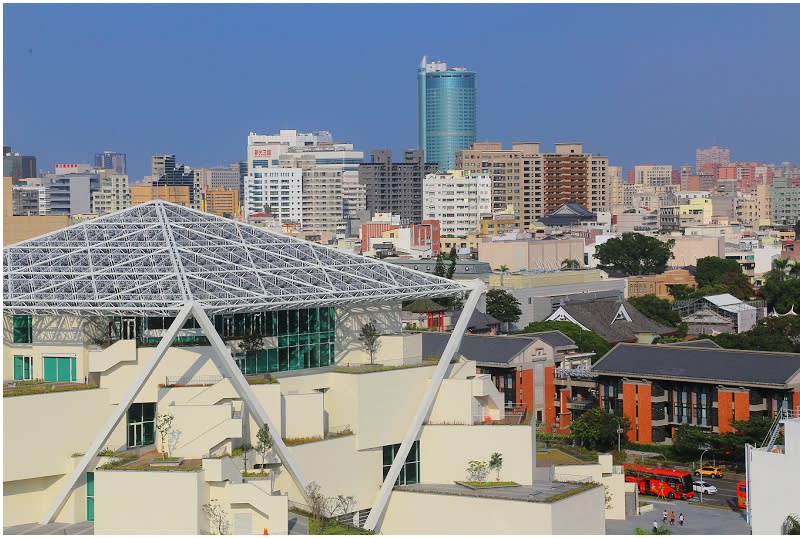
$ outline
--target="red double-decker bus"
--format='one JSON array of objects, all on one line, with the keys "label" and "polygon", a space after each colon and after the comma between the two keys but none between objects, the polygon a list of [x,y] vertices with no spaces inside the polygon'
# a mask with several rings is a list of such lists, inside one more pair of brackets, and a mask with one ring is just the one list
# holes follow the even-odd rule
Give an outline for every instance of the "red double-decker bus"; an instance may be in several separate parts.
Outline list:
[{"label": "red double-decker bus", "polygon": [[687,499],[695,496],[693,488],[691,473],[686,471],[678,471],[670,469],[638,465],[624,464],[625,480],[629,482],[636,482],[641,494],[673,499]]},{"label": "red double-decker bus", "polygon": [[746,481],[742,480],[737,482],[736,486],[737,504],[738,508],[745,509],[747,508],[747,496]]}]

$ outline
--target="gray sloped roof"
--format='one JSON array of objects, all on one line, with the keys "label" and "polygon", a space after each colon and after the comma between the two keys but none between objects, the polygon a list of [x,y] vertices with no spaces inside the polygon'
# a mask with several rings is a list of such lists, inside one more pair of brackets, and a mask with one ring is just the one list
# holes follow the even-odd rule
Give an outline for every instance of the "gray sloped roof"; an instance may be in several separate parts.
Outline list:
[{"label": "gray sloped roof", "polygon": [[698,339],[684,342],[677,342],[673,343],[665,344],[673,347],[684,347],[701,348],[720,349],[724,349],[712,340],[706,339]]},{"label": "gray sloped roof", "polygon": [[305,241],[162,201],[156,200],[78,224],[4,248],[3,305],[4,313],[72,315],[172,315],[189,301],[195,301],[209,313],[291,309],[304,307],[407,300],[423,297],[450,296],[470,289],[453,281]]},{"label": "gray sloped roof", "polygon": [[[479,335],[465,335],[462,340],[459,352],[464,358],[482,363],[496,363],[500,365],[506,364],[525,349],[534,343],[532,339],[512,337]],[[450,337],[450,333],[434,333],[422,332],[422,351],[423,357],[440,357]]]},{"label": "gray sloped roof", "polygon": [[793,376],[800,372],[800,354],[719,349],[683,346],[628,344],[623,343],[616,346],[590,368],[597,373],[617,376],[696,379],[701,381],[747,385],[786,385]]},{"label": "gray sloped roof", "polygon": [[[467,328],[469,330],[484,330],[491,329],[492,326],[498,326],[502,323],[498,319],[488,314],[475,309],[470,318]],[[455,310],[452,315],[452,321],[454,325],[460,317],[463,310]]]},{"label": "gray sloped roof", "polygon": [[561,332],[556,330],[546,331],[520,334],[520,337],[537,338],[545,342],[549,345],[556,349],[577,348],[577,346],[573,340]]},{"label": "gray sloped roof", "polygon": [[[662,325],[651,320],[642,314],[627,301],[614,300],[570,301],[561,307],[582,325],[611,343],[623,342],[637,339],[637,333],[652,333],[661,335],[675,332],[675,329]],[[613,321],[622,304],[626,310],[632,321],[622,320]]]}]

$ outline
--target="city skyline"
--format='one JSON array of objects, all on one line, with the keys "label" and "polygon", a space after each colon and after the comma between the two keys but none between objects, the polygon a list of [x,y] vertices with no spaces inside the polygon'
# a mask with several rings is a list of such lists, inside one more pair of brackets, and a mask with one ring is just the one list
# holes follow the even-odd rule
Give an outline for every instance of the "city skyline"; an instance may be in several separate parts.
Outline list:
[{"label": "city skyline", "polygon": [[[696,149],[716,145],[731,149],[731,161],[798,162],[800,157],[791,129],[800,118],[795,92],[800,74],[790,68],[799,51],[791,30],[800,8],[793,5],[754,6],[452,5],[430,6],[398,5],[363,6],[196,5],[4,5],[5,67],[4,144],[25,155],[36,155],[40,169],[51,170],[56,162],[92,162],[94,153],[109,149],[127,154],[130,179],[135,182],[148,174],[151,155],[170,153],[193,167],[225,165],[245,159],[247,132],[331,130],[337,142],[348,142],[365,153],[386,147],[398,155],[417,146],[415,72],[422,55],[477,72],[477,141],[519,142],[538,141],[548,150],[557,142],[577,141],[626,169],[640,163],[693,164]],[[473,40],[446,32],[426,32],[419,22],[448,20],[448,28],[462,28],[479,17],[484,24]],[[263,37],[263,24],[283,18],[302,22],[303,34],[322,37],[302,40],[295,25],[270,24],[269,38]],[[751,28],[769,29],[767,38],[743,44],[737,36]],[[110,34],[95,29],[95,20],[125,20]],[[292,42],[291,54],[276,53],[275,43]],[[117,65],[99,75],[96,65]],[[198,40],[197,35],[215,35],[216,39]],[[390,25],[371,23],[389,19]]]}]

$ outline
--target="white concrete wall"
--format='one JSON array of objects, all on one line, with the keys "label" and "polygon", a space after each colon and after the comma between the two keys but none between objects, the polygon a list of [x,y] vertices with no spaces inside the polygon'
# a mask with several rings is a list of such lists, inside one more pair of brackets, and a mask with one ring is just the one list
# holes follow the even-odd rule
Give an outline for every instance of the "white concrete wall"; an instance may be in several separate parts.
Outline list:
[{"label": "white concrete wall", "polygon": [[282,394],[283,408],[283,426],[282,437],[287,438],[324,436],[323,398],[323,393],[314,391],[302,394]]},{"label": "white concrete wall", "polygon": [[[233,419],[233,408],[231,402],[218,405],[197,405],[159,406],[158,414],[168,413],[174,416],[172,427],[167,438],[171,456],[189,458],[209,455],[213,449],[228,439],[239,439],[242,434],[242,419]],[[160,451],[164,451],[159,433],[156,429],[156,448]]]},{"label": "white concrete wall", "polygon": [[531,430],[529,426],[461,426],[425,425],[420,438],[420,478],[423,483],[449,483],[467,479],[466,470],[469,460],[488,461],[494,451],[503,455],[503,464],[499,479],[513,481],[523,484],[530,484],[535,455],[532,444]]},{"label": "white concrete wall", "polygon": [[[363,450],[358,450],[356,436],[348,436],[339,438],[291,447],[289,449],[308,482],[316,482],[325,496],[352,495],[357,499],[356,509],[371,507],[377,495],[383,479],[382,472],[382,448]],[[276,478],[275,487],[282,492],[288,492],[290,500],[300,503],[304,501],[288,473],[284,469]]]},{"label": "white concrete wall", "polygon": [[757,535],[765,534],[774,535],[781,533],[781,525],[789,514],[800,515],[800,506],[795,492],[797,479],[800,475],[800,420],[788,420],[785,427],[785,452],[768,452],[760,450],[753,450],[750,465],[749,499],[750,505],[752,534]]},{"label": "white concrete wall", "polygon": [[625,482],[623,473],[613,474],[613,457],[607,453],[598,456],[599,464],[569,465],[553,465],[553,480],[572,481],[580,481],[586,479],[602,484],[608,494],[608,500],[605,504],[605,515],[606,519],[625,520]]},{"label": "white concrete wall", "polygon": [[555,534],[563,535],[606,534],[602,512],[603,488],[595,488],[551,504],[470,497],[395,491],[390,498],[385,515],[378,530],[383,534],[424,534],[429,535],[442,534],[487,535],[510,534],[544,535]]},{"label": "white concrete wall", "polygon": [[95,474],[95,535],[118,534],[197,534],[206,526],[201,524],[203,517],[201,507],[207,500],[200,495],[202,472],[124,471],[97,470]]}]

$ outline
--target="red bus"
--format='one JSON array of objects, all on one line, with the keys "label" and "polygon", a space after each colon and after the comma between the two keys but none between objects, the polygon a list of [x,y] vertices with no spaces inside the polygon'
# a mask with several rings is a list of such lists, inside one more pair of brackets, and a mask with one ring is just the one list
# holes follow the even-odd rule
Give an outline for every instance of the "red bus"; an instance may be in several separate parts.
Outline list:
[{"label": "red bus", "polygon": [[678,471],[669,469],[639,465],[624,464],[625,481],[638,483],[639,491],[642,494],[674,499],[688,499],[694,497],[693,484],[691,473],[686,471]]},{"label": "red bus", "polygon": [[747,498],[746,481],[742,480],[737,482],[736,487],[737,502],[737,506],[742,509],[747,509]]}]

